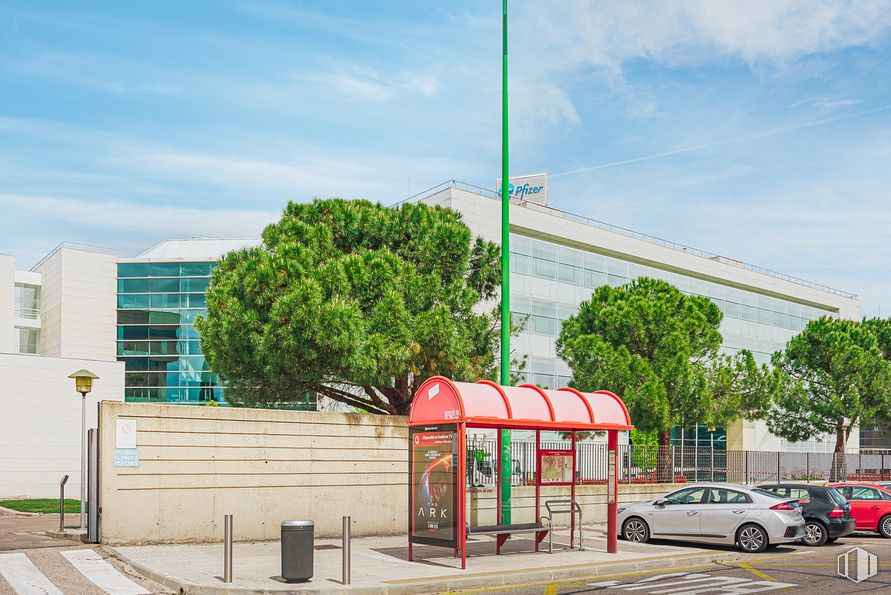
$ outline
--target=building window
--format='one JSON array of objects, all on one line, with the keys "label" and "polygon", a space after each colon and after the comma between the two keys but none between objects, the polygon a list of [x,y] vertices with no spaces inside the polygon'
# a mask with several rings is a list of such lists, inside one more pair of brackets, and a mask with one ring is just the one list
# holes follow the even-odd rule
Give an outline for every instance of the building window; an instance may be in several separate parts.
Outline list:
[{"label": "building window", "polygon": [[14,330],[14,340],[13,351],[17,353],[28,354],[39,354],[39,335],[40,331],[38,328],[16,327]]},{"label": "building window", "polygon": [[16,317],[25,319],[34,320],[39,319],[40,309],[40,286],[16,283],[14,290],[14,313]]}]

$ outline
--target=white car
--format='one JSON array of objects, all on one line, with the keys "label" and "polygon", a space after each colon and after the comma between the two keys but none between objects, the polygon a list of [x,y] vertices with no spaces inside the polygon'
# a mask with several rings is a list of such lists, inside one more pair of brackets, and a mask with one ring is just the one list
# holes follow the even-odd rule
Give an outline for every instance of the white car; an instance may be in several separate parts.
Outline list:
[{"label": "white car", "polygon": [[621,538],[635,542],[645,542],[652,538],[659,538],[735,545],[745,552],[763,552],[768,546],[794,542],[804,536],[805,524],[799,502],[780,497],[763,490],[728,484],[716,483],[694,485],[675,490],[656,500],[628,505],[618,508]]}]

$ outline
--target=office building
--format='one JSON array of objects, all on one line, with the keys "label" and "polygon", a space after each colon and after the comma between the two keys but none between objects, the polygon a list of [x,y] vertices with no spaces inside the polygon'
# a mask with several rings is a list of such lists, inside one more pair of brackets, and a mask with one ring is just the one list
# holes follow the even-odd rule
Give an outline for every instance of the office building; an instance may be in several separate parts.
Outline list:
[{"label": "office building", "polygon": [[[546,175],[542,181],[533,180],[528,186],[542,189],[533,200],[514,201],[510,208],[511,310],[517,318],[527,320],[524,330],[512,340],[511,350],[526,357],[527,367],[522,373],[527,381],[550,388],[567,385],[572,372],[557,355],[555,343],[563,321],[576,312],[581,301],[589,299],[594,289],[604,284],[619,286],[643,275],[668,281],[686,293],[711,298],[725,314],[721,327],[724,352],[732,353],[748,348],[759,362],[766,362],[811,320],[823,316],[860,319],[860,303],[853,294],[828,287],[562,211],[548,205]],[[496,192],[451,180],[422,194],[417,200],[456,209],[474,233],[498,244],[501,239],[501,204]],[[745,420],[712,434],[692,419],[674,432],[675,443],[708,445],[713,438],[730,449],[791,450],[829,450],[835,442],[788,443],[768,433],[765,423]],[[847,446],[857,448],[856,432]]]}]

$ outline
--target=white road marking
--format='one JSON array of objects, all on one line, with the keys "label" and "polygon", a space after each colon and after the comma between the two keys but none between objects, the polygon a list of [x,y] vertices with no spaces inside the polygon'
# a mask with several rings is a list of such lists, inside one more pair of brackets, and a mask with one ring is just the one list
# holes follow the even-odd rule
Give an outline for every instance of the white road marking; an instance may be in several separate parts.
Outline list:
[{"label": "white road marking", "polygon": [[64,595],[27,557],[24,553],[0,554],[0,573],[18,595]]},{"label": "white road marking", "polygon": [[80,549],[63,551],[61,553],[80,573],[93,583],[111,595],[148,595],[149,592],[122,574],[102,558],[98,553],[91,549]]},{"label": "white road marking", "polygon": [[655,595],[692,595],[703,594],[739,595],[769,591],[798,586],[794,584],[766,581],[756,581],[750,578],[718,576],[713,574],[693,573],[665,573],[644,578],[632,583],[622,585],[617,581],[605,581],[598,583],[591,583],[590,586],[609,587],[631,592],[643,592]]}]

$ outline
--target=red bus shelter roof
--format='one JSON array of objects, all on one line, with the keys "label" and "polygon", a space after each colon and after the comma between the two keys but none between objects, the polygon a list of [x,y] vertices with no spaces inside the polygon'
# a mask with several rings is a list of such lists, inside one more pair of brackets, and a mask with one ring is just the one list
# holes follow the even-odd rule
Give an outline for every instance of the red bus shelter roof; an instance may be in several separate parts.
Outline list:
[{"label": "red bus shelter roof", "polygon": [[528,384],[517,386],[501,386],[485,379],[475,383],[457,382],[438,376],[426,380],[416,392],[409,417],[409,425],[448,424],[462,422],[475,426],[490,427],[564,430],[632,430],[627,408],[619,397],[608,391],[584,393],[571,388],[547,390]]}]

